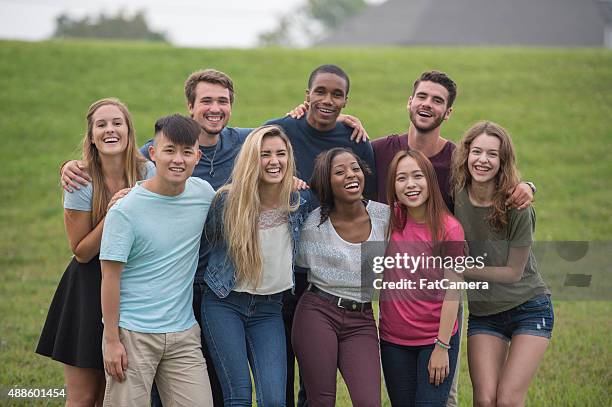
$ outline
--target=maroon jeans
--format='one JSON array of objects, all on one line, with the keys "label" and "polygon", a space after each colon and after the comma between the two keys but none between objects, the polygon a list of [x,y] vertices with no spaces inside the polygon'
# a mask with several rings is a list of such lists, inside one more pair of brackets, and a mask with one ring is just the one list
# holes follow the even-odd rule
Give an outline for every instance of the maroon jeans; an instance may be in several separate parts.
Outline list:
[{"label": "maroon jeans", "polygon": [[312,292],[305,292],[297,307],[292,328],[292,342],[306,390],[309,407],[334,406],[336,395],[336,374],[339,369],[346,383],[353,405],[363,407],[381,407],[381,382],[379,342],[372,310],[360,312],[342,309]]}]

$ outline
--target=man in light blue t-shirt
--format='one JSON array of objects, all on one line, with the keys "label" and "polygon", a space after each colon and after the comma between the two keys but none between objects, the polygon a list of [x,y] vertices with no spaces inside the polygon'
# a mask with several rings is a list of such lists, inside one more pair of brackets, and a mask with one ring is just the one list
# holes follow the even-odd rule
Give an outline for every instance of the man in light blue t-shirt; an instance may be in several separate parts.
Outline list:
[{"label": "man in light blue t-shirt", "polygon": [[138,183],[128,195],[113,206],[106,217],[100,251],[102,270],[102,312],[104,321],[103,352],[107,383],[104,401],[114,405],[147,405],[153,380],[157,383],[162,400],[169,405],[213,405],[206,364],[201,352],[200,331],[192,310],[192,284],[197,265],[200,236],[214,193],[209,183],[198,178],[190,178],[201,154],[198,145],[200,126],[192,119],[174,114],[156,121],[154,142],[149,148],[150,158],[156,163],[156,173],[153,178]]}]

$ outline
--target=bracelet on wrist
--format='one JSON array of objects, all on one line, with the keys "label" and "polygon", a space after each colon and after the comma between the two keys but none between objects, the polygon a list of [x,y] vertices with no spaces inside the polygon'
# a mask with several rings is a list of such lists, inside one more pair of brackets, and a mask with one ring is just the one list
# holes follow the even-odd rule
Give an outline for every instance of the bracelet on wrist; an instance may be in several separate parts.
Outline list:
[{"label": "bracelet on wrist", "polygon": [[450,344],[448,344],[442,341],[438,338],[436,338],[434,342],[434,344],[438,346],[443,349],[448,350],[452,349],[451,348]]},{"label": "bracelet on wrist", "polygon": [[534,183],[529,181],[524,181],[525,184],[529,186],[532,191],[533,194],[535,195],[537,191],[537,189]]}]

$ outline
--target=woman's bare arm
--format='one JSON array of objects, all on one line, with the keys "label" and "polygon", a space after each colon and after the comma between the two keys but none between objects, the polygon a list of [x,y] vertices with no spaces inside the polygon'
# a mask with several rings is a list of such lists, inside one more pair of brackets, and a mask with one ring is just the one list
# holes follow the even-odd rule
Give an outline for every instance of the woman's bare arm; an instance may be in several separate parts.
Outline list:
[{"label": "woman's bare arm", "polygon": [[496,267],[488,266],[480,269],[478,268],[470,268],[465,270],[464,275],[471,279],[483,281],[505,283],[513,283],[517,282],[521,279],[527,262],[529,257],[530,250],[530,246],[526,246],[522,247],[511,247],[509,251],[507,265],[502,267]]}]

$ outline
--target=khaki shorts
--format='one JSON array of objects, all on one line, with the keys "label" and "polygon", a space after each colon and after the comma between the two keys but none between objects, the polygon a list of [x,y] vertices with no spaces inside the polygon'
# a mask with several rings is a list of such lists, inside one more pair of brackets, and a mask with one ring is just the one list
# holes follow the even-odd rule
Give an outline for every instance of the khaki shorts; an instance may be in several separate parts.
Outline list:
[{"label": "khaki shorts", "polygon": [[155,334],[135,332],[119,327],[120,340],[126,350],[128,363],[124,382],[118,382],[106,373],[106,385],[103,405],[110,407],[133,406],[149,406],[152,384],[155,379],[164,407],[185,406],[212,406],[213,404],[206,364],[201,351],[200,327],[197,323],[192,328],[181,332]]}]

